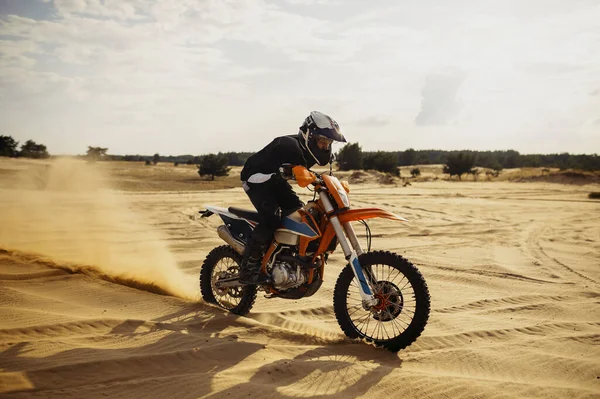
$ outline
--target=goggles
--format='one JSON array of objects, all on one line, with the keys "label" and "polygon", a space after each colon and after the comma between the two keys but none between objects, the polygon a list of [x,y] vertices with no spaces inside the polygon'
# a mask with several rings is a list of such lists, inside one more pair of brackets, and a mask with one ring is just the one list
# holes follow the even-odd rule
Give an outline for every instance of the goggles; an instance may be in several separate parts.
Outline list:
[{"label": "goggles", "polygon": [[320,148],[330,148],[333,142],[333,140],[325,136],[319,135],[315,135],[315,140],[317,144]]}]

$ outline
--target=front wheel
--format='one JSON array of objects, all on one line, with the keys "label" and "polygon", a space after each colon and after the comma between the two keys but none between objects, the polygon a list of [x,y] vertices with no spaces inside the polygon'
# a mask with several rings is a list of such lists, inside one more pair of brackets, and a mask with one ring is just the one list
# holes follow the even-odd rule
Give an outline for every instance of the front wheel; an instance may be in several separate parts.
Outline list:
[{"label": "front wheel", "polygon": [[363,254],[358,259],[365,272],[370,271],[371,290],[380,303],[376,306],[367,310],[363,308],[359,288],[353,272],[349,265],[344,268],[337,281],[334,292],[334,310],[339,326],[349,338],[361,338],[394,352],[406,348],[418,338],[426,326],[430,310],[430,297],[427,285],[422,275],[414,265],[399,255],[385,251],[376,251]]},{"label": "front wheel", "polygon": [[201,268],[200,275],[200,286],[202,297],[206,302],[215,304],[234,313],[242,316],[248,314],[252,307],[257,296],[256,286],[250,285],[222,288],[217,287],[215,283],[220,279],[227,279],[239,276],[239,272],[243,257],[228,245],[223,245],[215,248],[208,254]]}]

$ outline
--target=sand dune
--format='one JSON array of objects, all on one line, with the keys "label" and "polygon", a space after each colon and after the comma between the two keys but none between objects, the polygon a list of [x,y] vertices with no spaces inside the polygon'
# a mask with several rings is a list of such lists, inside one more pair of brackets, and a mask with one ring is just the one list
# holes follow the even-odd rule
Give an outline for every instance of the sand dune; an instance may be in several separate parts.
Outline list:
[{"label": "sand dune", "polygon": [[587,199],[587,194],[599,187],[535,183],[479,182],[423,182],[408,187],[362,184],[352,186],[351,199],[355,207],[379,206],[409,218],[407,225],[379,219],[370,223],[374,248],[396,251],[416,264],[428,282],[432,300],[430,321],[420,339],[397,355],[345,338],[335,320],[332,303],[333,287],[343,264],[338,253],[327,266],[324,284],[315,296],[299,301],[259,298],[249,317],[239,317],[198,301],[198,272],[206,254],[221,242],[215,232],[220,220],[195,217],[204,203],[251,207],[241,189],[202,191],[126,192],[109,189],[113,186],[101,165],[59,163],[46,170],[42,163],[3,160],[0,169],[19,171],[1,176],[0,183],[0,392],[3,397],[166,397],[189,398],[303,397],[516,398],[600,398],[600,202]]}]

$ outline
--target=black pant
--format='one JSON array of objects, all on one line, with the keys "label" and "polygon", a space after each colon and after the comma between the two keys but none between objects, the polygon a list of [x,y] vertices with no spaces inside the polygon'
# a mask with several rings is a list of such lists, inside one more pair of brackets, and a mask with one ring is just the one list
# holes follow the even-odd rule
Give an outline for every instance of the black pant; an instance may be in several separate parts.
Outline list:
[{"label": "black pant", "polygon": [[262,220],[255,228],[249,241],[247,247],[250,252],[250,256],[259,257],[258,251],[262,252],[270,242],[274,232],[281,224],[281,217],[288,215],[295,211],[304,205],[288,182],[278,177],[273,177],[269,180],[262,183],[246,183],[249,188],[246,193],[256,209],[261,216]]}]

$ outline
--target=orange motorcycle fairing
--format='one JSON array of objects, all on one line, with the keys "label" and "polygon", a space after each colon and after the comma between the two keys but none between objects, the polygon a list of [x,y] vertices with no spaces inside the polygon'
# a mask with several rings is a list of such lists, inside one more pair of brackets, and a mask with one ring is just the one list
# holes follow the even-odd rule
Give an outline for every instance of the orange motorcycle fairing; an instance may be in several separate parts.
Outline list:
[{"label": "orange motorcycle fairing", "polygon": [[[340,209],[348,208],[350,205],[346,190],[339,181],[339,180],[330,176],[324,175],[323,174],[322,178],[329,192],[334,199]],[[345,202],[342,197],[344,194]]]},{"label": "orange motorcycle fairing", "polygon": [[[380,208],[364,208],[362,209],[352,209],[346,210],[337,214],[338,219],[342,223],[375,218],[383,218],[400,221],[408,221],[408,220],[400,216]],[[329,247],[335,236],[335,231],[330,223],[326,222],[325,226],[319,246],[313,257],[313,263],[316,259],[316,257],[324,253]]]},{"label": "orange motorcycle fairing", "polygon": [[306,224],[313,230],[317,232],[317,235],[313,237],[300,236],[299,243],[299,256],[306,256],[306,253],[309,243],[321,237],[321,232],[317,224],[312,215],[311,215],[303,209],[300,209],[299,212],[301,216],[302,223]]},{"label": "orange motorcycle fairing", "polygon": [[386,210],[378,208],[364,208],[362,209],[352,209],[341,212],[337,215],[341,223],[368,219],[375,218],[384,218],[392,220],[401,221],[409,221],[401,216],[395,214]]},{"label": "orange motorcycle fairing", "polygon": [[313,256],[312,262],[315,262],[317,257],[325,253],[331,244],[331,242],[335,237],[335,232],[332,225],[326,224],[325,230],[322,234],[322,237],[318,247]]}]

